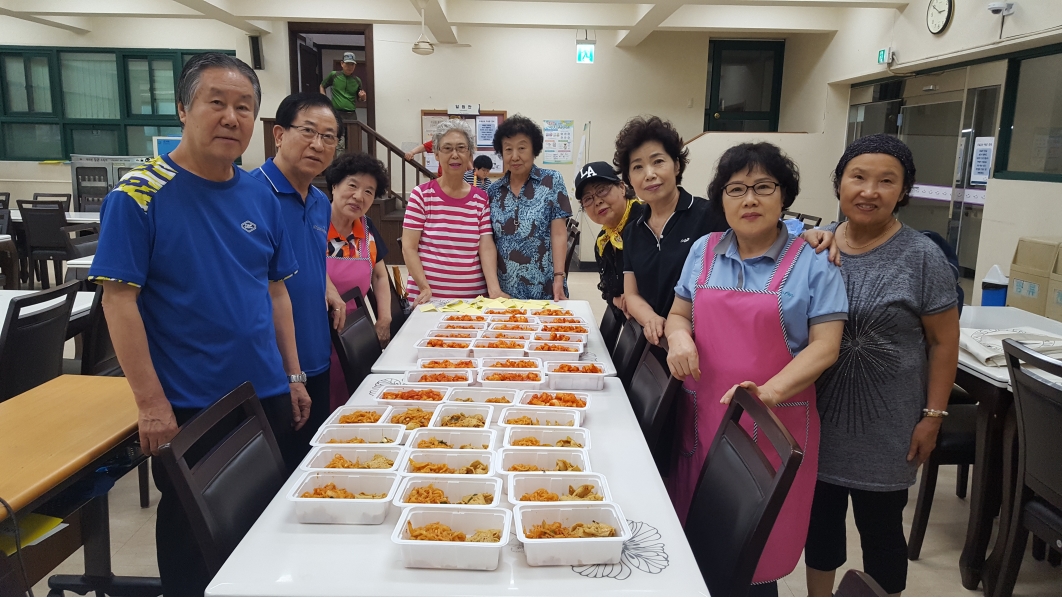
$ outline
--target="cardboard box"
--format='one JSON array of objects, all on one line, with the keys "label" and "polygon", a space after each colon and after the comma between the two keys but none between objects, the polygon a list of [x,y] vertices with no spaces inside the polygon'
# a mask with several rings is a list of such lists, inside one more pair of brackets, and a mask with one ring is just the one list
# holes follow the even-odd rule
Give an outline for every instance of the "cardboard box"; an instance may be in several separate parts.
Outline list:
[{"label": "cardboard box", "polygon": [[1022,309],[1038,315],[1045,315],[1051,276],[1055,268],[1062,239],[1051,237],[1022,237],[1018,241],[1010,269],[1009,287],[1007,297],[1007,305]]},{"label": "cardboard box", "polygon": [[1062,322],[1062,247],[1061,245],[1053,269],[1050,276],[1046,301],[1045,312],[1045,316],[1054,320]]}]

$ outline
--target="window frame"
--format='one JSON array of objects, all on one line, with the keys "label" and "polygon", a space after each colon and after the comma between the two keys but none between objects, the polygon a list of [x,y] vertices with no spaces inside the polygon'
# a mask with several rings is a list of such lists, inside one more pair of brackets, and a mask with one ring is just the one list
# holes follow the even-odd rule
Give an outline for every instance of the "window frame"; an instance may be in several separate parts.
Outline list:
[{"label": "window frame", "polygon": [[[704,131],[722,131],[711,124],[718,121],[765,121],[768,125],[767,132],[777,132],[780,118],[780,105],[782,81],[784,70],[785,40],[737,40],[720,39],[709,41],[709,77],[703,127]],[[725,51],[761,51],[774,53],[771,96],[771,109],[767,111],[751,111],[733,112],[717,111],[721,73],[720,62]],[[713,117],[718,112],[719,118]]]},{"label": "window frame", "polygon": [[1002,106],[997,150],[995,158],[994,178],[1012,180],[1021,180],[1062,183],[1062,173],[1046,173],[1009,170],[1009,156],[1012,142],[1013,129],[1022,61],[1029,59],[1062,54],[1062,44],[1055,44],[1024,52],[1009,59],[1002,97]]},{"label": "window frame", "polygon": [[[0,143],[0,160],[27,161],[69,160],[73,149],[73,130],[78,129],[94,128],[112,130],[117,127],[119,155],[129,155],[128,127],[181,127],[178,115],[134,114],[132,110],[128,66],[129,59],[145,59],[149,61],[149,80],[152,60],[170,60],[173,67],[173,87],[175,94],[180,73],[188,58],[196,54],[210,51],[219,52],[235,56],[237,51],[228,49],[201,50],[191,49],[29,46],[0,45],[0,57],[7,55],[22,56],[24,68],[28,68],[29,57],[46,57],[48,61],[50,90],[52,99],[52,112],[8,112],[8,105],[5,65],[0,59],[0,127],[12,123],[60,125],[61,154],[11,158],[7,156],[4,147]],[[114,54],[118,73],[118,86],[119,118],[113,119],[67,118],[60,67],[62,53]],[[152,102],[155,98],[154,80],[152,80]]]}]

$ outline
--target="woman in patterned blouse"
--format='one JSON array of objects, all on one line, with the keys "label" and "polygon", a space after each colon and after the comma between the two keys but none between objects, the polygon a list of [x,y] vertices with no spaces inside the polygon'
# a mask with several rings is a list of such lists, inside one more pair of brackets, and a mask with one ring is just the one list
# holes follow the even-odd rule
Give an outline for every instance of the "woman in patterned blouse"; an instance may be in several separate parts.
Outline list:
[{"label": "woman in patterned blouse", "polygon": [[536,167],[534,160],[542,151],[544,140],[542,130],[529,118],[515,114],[503,122],[496,131],[493,142],[494,150],[503,158],[505,174],[488,188],[487,193],[490,200],[491,221],[499,256],[497,271],[501,290],[509,296],[520,299],[546,299],[563,300],[567,298],[564,272],[567,244],[567,219],[572,215],[570,202],[562,176],[558,171]]}]

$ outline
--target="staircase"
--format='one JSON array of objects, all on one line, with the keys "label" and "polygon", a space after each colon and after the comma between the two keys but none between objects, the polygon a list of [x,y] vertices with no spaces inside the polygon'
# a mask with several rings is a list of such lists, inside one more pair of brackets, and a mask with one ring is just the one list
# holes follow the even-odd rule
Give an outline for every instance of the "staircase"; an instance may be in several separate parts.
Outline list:
[{"label": "staircase", "polygon": [[[420,163],[403,159],[405,152],[364,123],[356,121],[345,123],[345,148],[343,153],[364,152],[382,161],[386,167],[390,178],[390,184],[383,197],[376,199],[367,214],[376,226],[389,250],[386,262],[390,265],[404,265],[400,244],[406,199],[414,187],[437,177]],[[265,158],[277,155],[272,131],[276,120],[272,118],[262,118]],[[313,184],[330,196],[330,191],[327,187],[323,176],[319,176]]]}]

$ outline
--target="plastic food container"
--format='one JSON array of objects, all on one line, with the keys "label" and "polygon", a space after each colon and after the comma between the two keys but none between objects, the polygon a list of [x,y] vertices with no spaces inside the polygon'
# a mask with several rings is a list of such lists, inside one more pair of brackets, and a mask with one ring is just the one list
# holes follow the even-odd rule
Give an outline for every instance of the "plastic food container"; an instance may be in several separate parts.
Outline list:
[{"label": "plastic food container", "polygon": [[[375,396],[375,400],[378,405],[385,405],[395,407],[402,407],[419,406],[427,410],[427,405],[437,405],[442,403],[451,390],[449,387],[437,385],[407,385],[403,386],[386,386],[380,389],[379,393]],[[384,399],[385,393],[394,392],[400,393],[412,390],[417,391],[430,390],[438,391],[442,396],[438,401],[422,400]],[[391,414],[393,416],[398,409],[394,409]]]},{"label": "plastic food container", "polygon": [[[498,417],[498,425],[502,427],[517,426],[556,427],[562,429],[578,428],[582,420],[582,414],[579,410],[560,408],[546,408],[518,406],[503,408]],[[528,417],[533,421],[538,420],[539,424],[514,424],[506,423],[509,419]]]},{"label": "plastic food container", "polygon": [[[454,387],[467,387],[475,382],[475,374],[476,370],[468,369],[416,369],[407,371],[404,381],[408,385],[416,385]],[[458,381],[421,381],[422,378],[435,376],[444,375],[451,376],[462,377],[465,379]]]},{"label": "plastic food container", "polygon": [[[585,450],[590,449],[591,439],[590,431],[585,428],[553,427],[539,426],[509,426],[505,428],[502,444],[504,448],[543,448],[556,447],[556,443],[569,437],[582,447],[557,447],[559,448],[581,448]],[[533,436],[540,442],[539,446],[514,446],[512,441]]]},{"label": "plastic food container", "polygon": [[[517,538],[522,542],[528,565],[533,566],[612,564],[619,563],[622,553],[623,543],[631,537],[631,531],[618,505],[614,503],[531,503],[514,506],[514,513]],[[528,539],[524,533],[534,525],[544,521],[550,523],[559,521],[565,528],[577,523],[590,523],[595,521],[613,526],[617,536],[608,538]]]},{"label": "plastic food container", "polygon": [[463,347],[430,347],[426,345],[431,339],[424,338],[417,342],[415,346],[417,357],[422,359],[427,358],[444,358],[455,359],[469,357],[472,339],[437,339],[446,341],[448,343],[457,343],[463,345]]},{"label": "plastic food container", "polygon": [[479,322],[483,323],[488,321],[488,317],[481,315],[450,314],[442,317],[440,321],[448,323],[453,322],[462,323]]},{"label": "plastic food container", "polygon": [[[585,422],[586,418],[586,412],[590,405],[591,396],[587,393],[577,392],[546,390],[548,391],[523,391],[517,399],[517,405],[552,410],[573,410],[579,412],[582,416],[581,420]],[[547,393],[555,395],[561,392],[573,395],[587,404],[583,407],[555,407],[543,405],[532,405],[528,403],[534,395]]]},{"label": "plastic food container", "polygon": [[[497,423],[500,412],[504,408],[515,404],[518,391],[514,390],[497,389],[489,388],[461,388],[454,389],[446,399],[446,403],[469,403],[486,404],[494,406],[491,423]],[[488,399],[501,397],[507,399],[509,403],[487,403]],[[466,401],[461,399],[471,399],[471,401]]]},{"label": "plastic food container", "polygon": [[[421,440],[427,440],[433,437],[449,444],[455,449],[462,450],[494,450],[497,436],[496,430],[484,429],[460,428],[420,428],[410,432],[408,443],[410,449],[422,449],[418,444]],[[466,445],[471,445],[471,449],[460,449]],[[423,449],[424,450],[453,450],[441,448],[437,449]]]},{"label": "plastic food container", "polygon": [[[339,470],[330,470],[326,472],[305,472],[288,497],[294,505],[297,520],[302,523],[360,524],[379,524],[384,522],[395,495],[401,478],[395,473],[372,473],[350,472]],[[314,488],[324,486],[329,483],[334,483],[337,487],[356,494],[360,492],[377,494],[386,493],[386,497],[378,499],[349,499],[301,498],[303,492],[312,492]]]},{"label": "plastic food container", "polygon": [[535,332],[539,331],[541,324],[508,323],[492,322],[487,329],[489,331],[514,332]]},{"label": "plastic food container", "polygon": [[[475,476],[471,479],[456,479],[455,477],[437,476],[404,477],[398,487],[393,503],[400,508],[411,507],[432,506],[424,503],[415,503],[405,502],[408,495],[412,489],[426,487],[430,484],[443,491],[450,505],[463,508],[478,509],[496,507],[500,504],[502,497],[502,483],[500,479],[495,477],[484,478],[480,476]],[[494,495],[491,503],[487,505],[470,505],[458,503],[463,497],[477,493],[488,493]]]},{"label": "plastic food container", "polygon": [[[541,389],[546,382],[546,376],[542,369],[516,369],[494,368],[481,369],[479,373],[481,386],[485,388],[528,389],[532,390]],[[538,375],[538,381],[490,380],[489,377],[495,374],[515,374],[523,376],[534,373]]]},{"label": "plastic food container", "polygon": [[[392,424],[392,419],[398,416],[404,415],[409,408],[420,407],[423,411],[427,411],[433,415],[435,411],[441,403],[431,403],[424,405],[415,405],[411,407],[396,407],[389,417],[388,422]],[[397,425],[401,425],[407,432],[402,439],[402,443],[405,444],[409,437],[409,432],[419,428],[418,427],[410,428],[407,427],[408,424],[394,424]],[[430,423],[430,416],[429,419],[421,427],[427,427],[428,423]]]},{"label": "plastic food container", "polygon": [[[438,449],[408,449],[403,457],[403,461],[398,471],[401,475],[418,477],[439,476],[460,479],[490,477],[494,477],[496,456],[494,452],[489,450],[464,450],[456,449],[452,450]],[[487,474],[463,474],[415,473],[410,471],[410,460],[420,462],[443,463],[452,468],[465,467],[477,460],[487,465],[488,469]]]},{"label": "plastic food container", "polygon": [[479,322],[467,322],[445,321],[440,321],[434,329],[437,330],[457,331],[466,330],[485,330],[489,324],[485,321]]},{"label": "plastic food container", "polygon": [[[532,341],[527,344],[527,352],[528,356],[541,359],[543,362],[560,361],[578,361],[585,348],[583,344],[579,343],[571,343],[553,342],[547,343]],[[561,351],[551,350],[553,351],[542,350],[539,348],[548,345],[556,347],[564,347],[571,350]]]},{"label": "plastic food container", "polygon": [[[563,361],[545,362],[545,367],[548,377],[547,388],[558,390],[602,390],[604,386],[605,372],[605,364],[597,362]],[[555,371],[562,365],[570,365],[580,367],[595,365],[602,371],[599,373],[581,373],[559,372]]]},{"label": "plastic food container", "polygon": [[470,416],[475,415],[482,415],[485,425],[481,428],[471,428],[474,429],[484,429],[489,425],[492,420],[494,409],[493,405],[484,403],[479,403],[447,402],[436,410],[429,426],[430,428],[451,429],[462,429],[461,427],[445,426],[440,425],[443,419],[456,414],[463,413]]},{"label": "plastic food container", "polygon": [[434,367],[430,364],[437,363],[448,361],[455,364],[459,362],[471,362],[471,369],[478,369],[480,366],[480,360],[474,358],[452,359],[448,360],[444,359],[418,359],[417,364],[417,370],[424,370],[428,369],[432,370],[455,369],[470,369],[462,364],[462,367]]},{"label": "plastic food container", "polygon": [[[300,469],[310,471],[314,470],[336,472],[344,471],[357,472],[376,472],[397,471],[403,460],[402,453],[406,450],[402,447],[397,445],[367,446],[358,444],[346,446],[314,446],[300,464]],[[369,461],[376,455],[381,455],[393,461],[393,466],[383,469],[327,468],[326,465],[338,454],[351,461],[359,460],[363,463]]]},{"label": "plastic food container", "polygon": [[[375,423],[381,424],[386,423],[392,409],[389,405],[345,405],[340,407],[326,420],[325,425],[356,425],[354,424],[341,424],[340,419],[344,416],[358,411],[365,412],[374,412],[379,414],[380,418]],[[365,424],[356,424],[360,426]]]},{"label": "plastic food container", "polygon": [[487,308],[482,311],[486,315],[528,315],[528,310],[519,308]]},{"label": "plastic food container", "polygon": [[579,325],[589,327],[593,326],[583,318],[574,316],[538,316],[539,323],[544,324],[556,324]]},{"label": "plastic food container", "polygon": [[[405,431],[405,426],[394,424],[380,423],[378,424],[327,424],[322,426],[315,435],[311,442],[311,446],[348,447],[400,445]],[[365,441],[364,443],[352,443],[347,441],[355,438],[359,438]],[[389,438],[391,442],[384,442]],[[333,440],[337,442],[329,442]]]},{"label": "plastic food container", "polygon": [[[574,313],[570,310],[562,308],[547,308],[543,309],[537,309],[531,311],[530,315],[538,317],[555,317],[559,315],[565,317],[573,317]],[[559,314],[552,312],[560,312]]]},{"label": "plastic food container", "polygon": [[452,340],[468,340],[478,338],[484,330],[480,329],[467,329],[455,330],[431,329],[425,336],[425,338],[440,338]]},{"label": "plastic food container", "polygon": [[[532,369],[542,369],[542,364],[541,360],[526,357],[512,358],[500,357],[502,358],[493,357],[489,358],[484,358],[480,360],[480,368]],[[534,365],[530,368],[519,368],[509,365],[505,365],[506,362],[532,362]]]},{"label": "plastic food container", "polygon": [[488,316],[488,321],[491,323],[510,323],[533,324],[539,324],[538,318],[526,315],[503,314],[501,315],[492,315]]},{"label": "plastic food container", "polygon": [[[527,341],[512,341],[500,339],[477,339],[472,346],[472,351],[475,357],[479,358],[500,357],[519,358],[524,356],[527,345]],[[516,348],[497,348],[488,346],[494,343],[500,342],[514,342],[520,345]]]},{"label": "plastic food container", "polygon": [[506,340],[527,341],[532,339],[533,332],[501,331],[493,330],[495,331],[484,331],[480,338],[499,340]]},{"label": "plastic food container", "polygon": [[[534,336],[533,340],[539,342],[547,342],[551,343],[556,342],[569,342],[580,343],[585,345],[588,341],[589,334],[581,333],[555,332],[536,332]],[[552,341],[551,336],[555,334],[564,337]]]},{"label": "plastic food container", "polygon": [[[541,325],[540,331],[545,333],[552,332],[556,332],[564,334],[574,333],[583,334],[588,334],[592,327],[584,324],[556,324],[546,323]],[[576,331],[572,331],[571,327],[577,327]]]},{"label": "plastic food container", "polygon": [[[392,535],[392,541],[401,548],[404,566],[410,568],[458,569],[475,570],[497,570],[503,547],[508,543],[512,514],[506,509],[494,508],[486,509],[478,508],[439,506],[419,506],[405,508]],[[501,529],[501,542],[495,543],[452,542],[410,540],[407,535],[407,522],[417,528],[435,522],[440,522],[471,537],[477,529]]]},{"label": "plastic food container", "polygon": [[[605,502],[612,502],[611,495],[603,475],[595,473],[554,474],[550,473],[537,474],[533,473],[514,473],[511,478],[508,488],[508,499],[512,505],[527,504],[550,504],[554,505],[575,503],[598,504]],[[568,494],[570,487],[578,488],[585,484],[593,485],[595,493],[603,496],[603,501],[521,501],[520,498],[525,494],[533,493],[538,489],[543,488],[560,496]],[[398,499],[396,495],[396,505]]]},{"label": "plastic food container", "polygon": [[[592,471],[589,462],[588,452],[583,449],[534,447],[536,448],[504,448],[497,451],[497,460],[496,469],[498,474],[506,483],[506,487],[510,486],[512,477],[515,473],[528,473],[532,475],[541,475],[547,473],[554,475],[571,475],[561,471],[555,471],[556,464],[558,459],[563,459],[580,468],[581,472],[572,472],[572,474]],[[540,471],[520,472],[510,471],[510,467],[518,464],[539,466]]]}]

